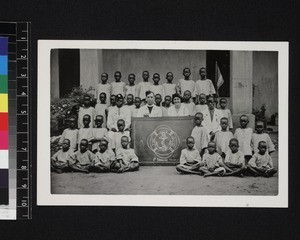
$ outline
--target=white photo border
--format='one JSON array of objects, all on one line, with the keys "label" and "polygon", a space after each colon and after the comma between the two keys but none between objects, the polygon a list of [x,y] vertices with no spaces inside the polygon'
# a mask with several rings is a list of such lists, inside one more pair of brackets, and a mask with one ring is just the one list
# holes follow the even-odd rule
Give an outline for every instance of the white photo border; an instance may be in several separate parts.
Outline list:
[{"label": "white photo border", "polygon": [[[97,41],[75,40],[38,40],[38,120],[37,159],[37,205],[71,205],[94,206],[151,206],[174,207],[264,207],[273,208],[277,207],[284,208],[288,207],[288,62],[289,58],[288,52],[289,46],[289,42],[238,42],[204,41]],[[274,196],[244,196],[196,195],[115,195],[61,194],[51,194],[50,151],[49,145],[50,133],[50,57],[51,49],[125,49],[190,50],[225,50],[248,51],[278,51],[278,75],[279,123],[279,135],[280,149],[278,153],[278,170],[278,195]]]}]

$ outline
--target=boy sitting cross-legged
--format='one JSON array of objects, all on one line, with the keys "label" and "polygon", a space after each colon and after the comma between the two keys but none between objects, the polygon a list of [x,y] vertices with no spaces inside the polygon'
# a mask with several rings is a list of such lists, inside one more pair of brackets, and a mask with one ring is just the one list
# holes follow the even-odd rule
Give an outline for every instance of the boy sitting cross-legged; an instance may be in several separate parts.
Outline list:
[{"label": "boy sitting cross-legged", "polygon": [[272,159],[267,151],[267,143],[264,141],[260,141],[258,144],[258,149],[259,151],[252,156],[248,163],[248,168],[254,175],[255,176],[259,175],[261,176],[268,177],[272,176],[277,172],[274,168]]},{"label": "boy sitting cross-legged", "polygon": [[195,141],[194,137],[191,136],[186,139],[187,148],[186,148],[181,151],[180,162],[181,163],[176,166],[176,170],[181,173],[185,173],[196,174],[201,175],[201,171],[199,171],[199,168],[204,165],[203,164],[201,161],[201,158],[198,150],[194,148]]},{"label": "boy sitting cross-legged", "polygon": [[119,173],[121,173],[129,171],[137,171],[139,168],[139,161],[137,156],[132,148],[128,148],[129,144],[129,137],[125,136],[124,135],[121,139],[121,147],[117,149],[116,154],[116,156],[117,160],[112,163],[111,168],[118,172]]},{"label": "boy sitting cross-legged", "polygon": [[108,172],[110,171],[110,167],[113,161],[117,160],[116,159],[114,152],[110,149],[108,149],[108,141],[106,138],[102,138],[100,141],[99,148],[100,149],[97,153],[96,151],[96,156],[94,161],[94,165],[95,171],[100,172]]},{"label": "boy sitting cross-legged", "polygon": [[229,141],[229,148],[230,148],[226,153],[225,162],[225,166],[224,166],[227,171],[228,172],[223,175],[225,176],[229,176],[236,175],[242,177],[243,177],[243,173],[246,169],[245,162],[244,154],[239,150],[239,143],[237,139],[233,138]]},{"label": "boy sitting cross-legged", "polygon": [[70,164],[69,166],[70,157],[73,153],[73,149],[70,148],[70,140],[68,139],[64,139],[62,143],[62,148],[51,157],[51,170],[58,173],[61,173],[69,170]]},{"label": "boy sitting cross-legged", "polygon": [[213,176],[223,176],[226,171],[223,164],[222,157],[217,153],[216,148],[216,143],[212,141],[210,143],[209,141],[207,148],[208,152],[206,152],[203,156],[203,160],[204,166],[200,168],[200,172],[201,171],[204,173],[204,177]]}]

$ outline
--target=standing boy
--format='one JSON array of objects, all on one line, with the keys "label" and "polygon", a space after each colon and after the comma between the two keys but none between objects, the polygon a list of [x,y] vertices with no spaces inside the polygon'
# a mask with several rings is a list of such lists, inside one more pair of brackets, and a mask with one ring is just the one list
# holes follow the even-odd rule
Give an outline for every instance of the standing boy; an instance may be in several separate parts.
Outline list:
[{"label": "standing boy", "polygon": [[89,142],[93,137],[93,135],[92,128],[90,128],[90,124],[91,120],[90,115],[87,114],[83,116],[83,128],[80,128],[78,134],[78,138],[77,143],[80,144],[81,140],[84,139],[88,140]]},{"label": "standing boy", "polygon": [[208,106],[206,102],[206,95],[202,93],[202,94],[199,95],[199,99],[196,101],[195,112],[203,112],[204,110],[208,110]]},{"label": "standing boy", "polygon": [[226,108],[227,104],[227,102],[226,98],[221,98],[219,101],[220,109],[224,117],[226,117],[228,120],[228,124],[229,130],[232,130],[233,126],[232,115],[230,109],[228,109]]},{"label": "standing boy", "polygon": [[70,117],[69,120],[69,128],[65,129],[63,132],[59,141],[60,144],[62,144],[65,139],[68,139],[70,142],[70,146],[68,147],[74,151],[76,151],[77,147],[78,131],[78,129],[76,127],[76,121],[75,117]]},{"label": "standing boy", "polygon": [[116,71],[114,75],[115,80],[116,81],[111,83],[111,94],[116,95],[121,94],[124,98],[125,94],[125,88],[126,84],[120,80],[122,76],[120,71]]},{"label": "standing boy", "polygon": [[97,115],[95,119],[95,128],[92,128],[92,137],[90,140],[90,141],[92,144],[92,145],[91,149],[94,154],[98,151],[99,147],[100,140],[104,137],[107,137],[108,139],[108,132],[106,128],[102,127],[103,121],[103,116],[101,115]]},{"label": "standing boy", "polygon": [[78,117],[78,126],[79,128],[83,128],[84,127],[83,120],[83,116],[85,115],[89,115],[90,117],[90,119],[94,120],[95,113],[95,109],[91,106],[90,107],[91,101],[91,97],[88,95],[84,95],[83,98],[83,106],[79,108]]},{"label": "standing boy", "polygon": [[185,68],[184,67],[183,72],[184,79],[180,79],[178,85],[181,96],[183,96],[184,92],[187,90],[188,90],[192,93],[194,92],[195,88],[195,81],[190,79],[191,72],[189,68]]},{"label": "standing boy", "polygon": [[153,80],[154,84],[150,86],[150,91],[151,91],[155,94],[153,95],[160,94],[163,99],[165,95],[164,88],[162,85],[159,85],[160,77],[161,76],[157,73],[156,73],[154,74],[153,75]]},{"label": "standing boy", "polygon": [[267,144],[267,149],[269,154],[271,155],[271,153],[275,151],[275,146],[272,141],[269,135],[270,134],[264,133],[264,123],[261,121],[257,121],[255,126],[256,130],[256,133],[253,133],[251,142],[252,144],[254,153],[256,153],[259,151],[258,148],[258,143],[261,141],[265,141]]},{"label": "standing boy", "polygon": [[119,148],[121,147],[121,139],[123,136],[127,136],[129,139],[130,141],[130,132],[127,130],[125,130],[125,121],[123,119],[119,119],[117,122],[117,125],[118,131],[114,133],[112,141],[112,149],[115,151]]},{"label": "standing boy", "polygon": [[221,131],[216,132],[215,136],[215,140],[217,148],[217,151],[222,157],[224,159],[226,155],[226,153],[229,149],[229,142],[233,137],[233,136],[232,132],[228,131],[228,120],[226,117],[222,117],[220,121],[221,129]]},{"label": "standing boy", "polygon": [[108,82],[107,84],[108,77],[108,74],[106,73],[102,73],[101,75],[101,79],[102,83],[99,83],[96,88],[96,96],[97,102],[98,104],[100,99],[99,97],[101,93],[105,93],[108,100],[107,104],[109,105],[111,103],[109,103],[111,91],[111,86]]},{"label": "standing boy", "polygon": [[168,72],[166,75],[166,78],[167,82],[163,84],[164,92],[165,92],[165,96],[171,96],[176,93],[176,84],[175,84],[172,82],[174,77],[173,78],[173,74],[172,72]]},{"label": "standing boy", "polygon": [[128,79],[129,85],[126,85],[125,88],[125,93],[127,97],[130,94],[134,95],[133,96],[133,98],[137,96],[137,86],[134,84],[135,80],[135,75],[132,73],[128,75]]},{"label": "standing boy", "polygon": [[142,102],[145,102],[146,96],[146,92],[149,91],[150,91],[151,84],[152,85],[153,84],[148,81],[149,79],[149,72],[147,71],[143,71],[142,75],[143,81],[139,83],[138,82],[137,88],[138,86],[138,93],[137,97],[138,96],[141,98]]},{"label": "standing boy", "polygon": [[195,109],[195,105],[194,102],[191,101],[191,92],[188,90],[186,90],[183,95],[183,104],[182,102],[183,106],[184,106],[188,109],[189,113],[189,116],[194,116]]},{"label": "standing boy", "polygon": [[171,105],[172,99],[172,97],[167,95],[166,95],[164,99],[163,106],[161,109],[162,109],[162,116],[164,117],[168,117],[168,110]]},{"label": "standing boy", "polygon": [[246,163],[246,165],[251,158],[252,156],[251,140],[253,131],[252,128],[247,127],[249,120],[247,116],[246,115],[242,115],[240,118],[240,128],[237,128],[234,135],[235,138],[238,139],[240,147],[241,152],[244,154]]},{"label": "standing boy", "polygon": [[137,117],[139,109],[140,109],[141,105],[141,99],[140,97],[136,97],[135,100],[134,105],[135,103],[135,108],[133,108],[132,113],[132,117]]},{"label": "standing boy", "polygon": [[209,141],[209,139],[207,129],[202,126],[203,116],[203,114],[199,112],[195,114],[194,122],[195,120],[195,126],[192,131],[191,134],[192,138],[193,136],[195,140],[195,147],[199,152],[202,157]]},{"label": "standing boy", "polygon": [[106,115],[106,111],[108,107],[108,104],[106,102],[106,93],[102,92],[101,94],[100,92],[99,98],[100,102],[97,103],[95,107],[95,114],[96,116],[99,115],[103,116],[103,127],[106,127],[107,120]]},{"label": "standing boy", "polygon": [[200,77],[200,79],[196,81],[194,95],[197,97],[195,98],[199,98],[199,95],[202,93],[206,95],[212,95],[216,94],[216,92],[213,84],[211,80],[206,78],[206,70],[203,66],[199,71]]},{"label": "standing boy", "polygon": [[107,123],[107,127],[110,131],[109,132],[109,136],[112,140],[113,138],[113,134],[118,131],[117,128],[117,123],[119,119],[123,119],[125,123],[125,130],[129,130],[131,123],[131,112],[127,109],[123,107],[123,96],[119,94],[116,99],[117,99],[116,105],[117,103],[117,108],[115,108],[109,111]]}]

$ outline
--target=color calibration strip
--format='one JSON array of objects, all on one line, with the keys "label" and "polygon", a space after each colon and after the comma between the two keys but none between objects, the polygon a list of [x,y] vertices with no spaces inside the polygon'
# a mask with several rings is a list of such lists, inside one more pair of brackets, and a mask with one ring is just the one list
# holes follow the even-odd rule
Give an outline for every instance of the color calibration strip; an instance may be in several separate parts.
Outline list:
[{"label": "color calibration strip", "polygon": [[8,205],[9,203],[9,151],[8,144],[9,140],[8,135],[8,79],[8,37],[0,37],[0,205]]},{"label": "color calibration strip", "polygon": [[[29,79],[30,72],[29,49],[30,43],[29,39],[30,33],[30,23],[8,22],[0,22],[0,37],[4,37],[8,38],[8,60],[6,84],[6,90],[8,108],[6,112],[8,120],[8,180],[8,205],[0,205],[0,219],[31,219],[31,204],[32,200],[31,193],[31,167],[29,141],[30,141],[29,112]],[[3,102],[0,98],[0,105],[2,106]],[[0,120],[1,126],[3,121]],[[0,155],[0,163],[2,156]]]}]

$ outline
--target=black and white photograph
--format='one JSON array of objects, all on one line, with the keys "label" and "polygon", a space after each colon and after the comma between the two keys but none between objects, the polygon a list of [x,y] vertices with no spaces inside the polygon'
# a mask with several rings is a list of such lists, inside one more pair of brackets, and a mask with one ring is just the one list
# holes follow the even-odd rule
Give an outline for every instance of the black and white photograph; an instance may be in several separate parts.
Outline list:
[{"label": "black and white photograph", "polygon": [[[124,205],[201,206],[274,206],[287,206],[287,165],[287,120],[284,116],[287,106],[287,63],[283,61],[287,56],[287,43],[206,42],[79,41],[39,41],[38,57],[39,65],[38,79],[39,83],[39,127],[38,154],[44,154],[38,160],[38,204]],[[264,197],[272,197],[270,202],[264,202]],[[228,197],[229,202],[221,200]]]}]

